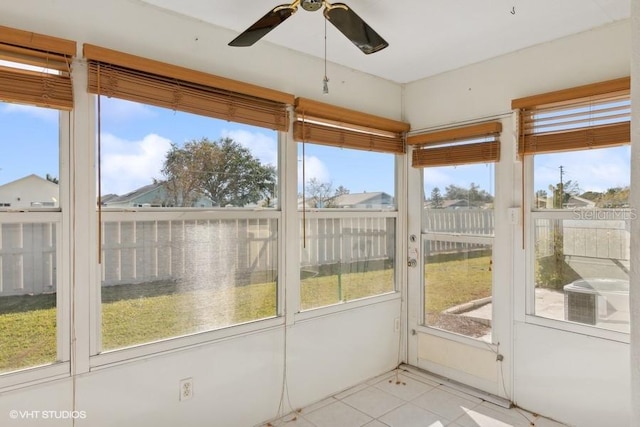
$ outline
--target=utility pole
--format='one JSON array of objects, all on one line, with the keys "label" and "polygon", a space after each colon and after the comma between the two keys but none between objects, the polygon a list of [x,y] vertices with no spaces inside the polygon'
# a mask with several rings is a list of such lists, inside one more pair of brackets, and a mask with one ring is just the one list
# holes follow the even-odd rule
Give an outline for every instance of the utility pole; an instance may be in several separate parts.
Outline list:
[{"label": "utility pole", "polygon": [[559,208],[563,208],[564,196],[563,176],[565,173],[563,165],[559,165],[560,175],[560,183],[558,191],[559,191]]}]

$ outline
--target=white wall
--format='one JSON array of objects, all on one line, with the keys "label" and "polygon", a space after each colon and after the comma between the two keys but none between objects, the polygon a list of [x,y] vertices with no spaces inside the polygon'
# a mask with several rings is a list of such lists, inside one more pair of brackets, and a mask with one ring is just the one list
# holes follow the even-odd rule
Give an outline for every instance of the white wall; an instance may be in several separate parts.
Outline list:
[{"label": "white wall", "polygon": [[[512,260],[511,273],[500,277],[510,279],[511,295],[505,295],[502,306],[495,308],[500,313],[513,308],[513,316],[494,317],[494,321],[504,322],[514,319],[512,324],[494,324],[494,329],[513,330],[512,363],[513,393],[511,399],[522,407],[578,426],[629,425],[630,413],[629,344],[562,331],[526,323],[525,306],[524,265],[520,227],[512,226],[509,233],[496,234],[496,247],[511,248],[511,253],[500,252]],[[412,129],[424,129],[480,120],[484,118],[501,116],[511,112],[511,99],[630,75],[631,42],[630,21],[624,21],[587,32],[544,44],[409,84],[405,87],[405,119],[412,124]],[[518,206],[521,199],[519,178],[521,166],[512,155],[502,158],[499,165],[503,178],[514,177],[513,186],[501,185],[497,198],[507,198],[511,203],[499,203],[499,207]],[[507,152],[514,154],[515,135],[511,132],[501,136],[502,144],[513,144]],[[429,354],[429,349],[421,348],[422,354]]]},{"label": "white wall", "polygon": [[511,112],[511,99],[630,75],[630,25],[628,20],[523,50],[406,85],[405,121],[410,122],[413,130],[452,124]]},{"label": "white wall", "polygon": [[[83,76],[74,82],[76,101],[75,130],[78,140],[71,143],[77,149],[72,180],[77,183],[76,206],[87,207],[76,212],[76,229],[85,231],[88,237],[76,242],[77,263],[74,274],[78,284],[74,301],[77,339],[73,369],[77,376],[48,383],[4,391],[0,395],[0,425],[10,425],[10,409],[47,410],[80,410],[86,412],[86,419],[77,421],[76,426],[157,425],[162,426],[193,425],[250,426],[277,415],[285,356],[284,326],[279,327],[98,369],[89,369],[90,319],[95,319],[94,304],[90,298],[94,293],[85,285],[94,278],[95,267],[87,267],[92,262],[94,207],[91,185],[93,174],[92,155],[87,143],[94,134],[90,122],[91,100],[84,94]],[[130,0],[49,0],[24,0],[19,2],[0,2],[0,25],[66,38],[78,41],[80,55],[85,42],[199,70],[394,119],[400,119],[402,89],[395,84],[333,64],[331,79],[336,83],[328,96],[321,93],[324,68],[322,61],[264,43],[249,49],[234,49],[226,45],[236,34]],[[398,334],[394,329],[395,319],[400,316],[400,297],[352,309],[296,322],[296,316],[288,315],[287,357],[289,394],[292,406],[301,407],[394,368],[398,363]],[[187,376],[194,379],[194,399],[178,403],[178,382]],[[70,420],[43,423],[34,419],[15,421],[20,426],[44,425],[71,426]],[[76,72],[83,73],[85,68],[78,64]]]}]

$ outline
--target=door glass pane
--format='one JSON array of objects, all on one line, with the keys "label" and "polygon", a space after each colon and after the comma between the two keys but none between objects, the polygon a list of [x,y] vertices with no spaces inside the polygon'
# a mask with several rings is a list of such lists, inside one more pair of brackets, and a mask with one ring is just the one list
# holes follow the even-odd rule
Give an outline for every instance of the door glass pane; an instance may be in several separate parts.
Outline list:
[{"label": "door glass pane", "polygon": [[472,164],[472,165],[425,168],[424,173],[423,244],[424,280],[424,325],[491,342],[493,262],[492,246],[495,224],[494,213],[493,164]]},{"label": "door glass pane", "polygon": [[490,341],[492,310],[491,300],[492,290],[492,250],[490,245],[462,243],[439,240],[424,240],[425,266],[425,325],[472,337]]}]

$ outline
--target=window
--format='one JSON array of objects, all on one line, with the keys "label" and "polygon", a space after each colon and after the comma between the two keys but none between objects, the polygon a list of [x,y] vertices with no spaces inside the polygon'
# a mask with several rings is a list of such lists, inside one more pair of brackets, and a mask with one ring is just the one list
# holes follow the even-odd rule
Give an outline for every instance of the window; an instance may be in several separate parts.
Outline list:
[{"label": "window", "polygon": [[409,136],[408,143],[417,147],[413,151],[413,166],[423,168],[424,198],[422,235],[424,275],[423,299],[424,305],[424,325],[469,337],[491,342],[493,273],[492,275],[494,224],[494,162],[499,159],[500,147],[498,138],[501,128],[500,122],[491,122]]},{"label": "window", "polygon": [[61,163],[68,164],[62,153],[68,152],[68,133],[60,123],[69,123],[68,112],[73,106],[70,77],[71,62],[75,51],[75,43],[38,34],[0,27],[0,82],[0,187],[0,302],[0,374],[37,367],[49,367],[43,372],[68,373],[68,365],[61,363],[69,361],[68,312],[68,264],[69,254],[64,251],[63,230],[68,229],[68,211],[65,204],[68,183],[66,171],[61,169]]},{"label": "window", "polygon": [[307,310],[393,292],[396,281],[396,234],[398,219],[396,195],[396,153],[402,153],[404,148],[400,133],[406,130],[403,124],[303,99],[297,99],[294,136],[298,142],[298,182],[300,226],[300,250],[301,310]]},{"label": "window", "polygon": [[[90,58],[90,91],[100,95],[97,99],[101,131],[99,140],[100,172],[99,180],[101,232],[101,341],[97,353],[213,330],[278,316],[278,245],[281,216],[278,206],[278,130],[287,130],[286,111],[280,102],[263,100],[205,85],[223,80],[143,59],[127,61],[128,55],[85,45],[85,52]],[[141,70],[131,70],[121,63],[135,63],[141,66]],[[190,76],[193,81],[177,80],[171,73]],[[220,102],[236,102],[236,108],[220,107]],[[105,82],[119,82],[110,87]]]},{"label": "window", "polygon": [[638,215],[628,204],[630,177],[630,121],[629,78],[610,81],[513,101],[514,106],[520,109],[521,131],[519,150],[524,157],[528,174],[529,236],[527,246],[530,250],[528,261],[528,313],[540,317],[621,332],[629,332],[629,224]]},{"label": "window", "polygon": [[[395,158],[393,154],[374,153],[308,144],[303,157],[302,143],[298,145],[300,164],[305,163],[305,172],[299,183],[301,236],[301,308],[304,310],[390,292],[395,289],[395,255],[397,214],[394,194]],[[367,172],[375,167],[376,173],[373,177]]]}]

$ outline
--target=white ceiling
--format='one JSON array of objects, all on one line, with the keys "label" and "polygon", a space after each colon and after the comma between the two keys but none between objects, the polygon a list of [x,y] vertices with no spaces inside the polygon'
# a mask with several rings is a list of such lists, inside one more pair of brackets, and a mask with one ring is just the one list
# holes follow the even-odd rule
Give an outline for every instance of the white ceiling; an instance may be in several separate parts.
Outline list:
[{"label": "white ceiling", "polygon": [[[399,83],[406,83],[565,36],[587,30],[629,17],[631,0],[340,0],[348,5],[390,44],[388,48],[370,55],[365,55],[331,25],[327,24],[327,60],[336,63]],[[234,31],[229,41],[247,28],[271,9],[288,0],[139,0]],[[297,12],[251,47],[229,47],[229,49],[260,49],[260,44],[271,43],[323,58],[325,22],[321,11],[308,12],[299,7]]]}]

